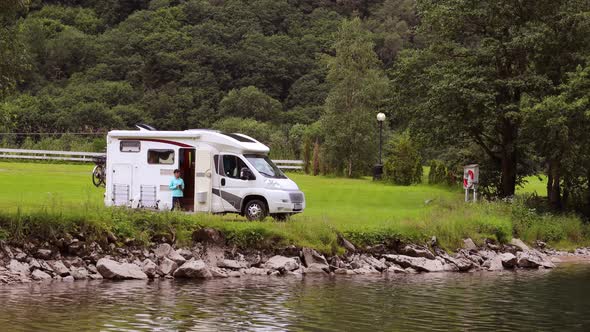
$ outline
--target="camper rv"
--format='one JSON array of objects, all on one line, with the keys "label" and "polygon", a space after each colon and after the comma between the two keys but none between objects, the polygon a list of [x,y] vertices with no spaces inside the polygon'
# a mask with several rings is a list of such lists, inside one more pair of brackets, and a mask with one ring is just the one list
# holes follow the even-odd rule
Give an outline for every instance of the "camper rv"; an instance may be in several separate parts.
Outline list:
[{"label": "camper rv", "polygon": [[269,215],[277,219],[283,219],[292,214],[302,212],[305,207],[304,195],[293,181],[288,178],[268,157],[269,148],[253,138],[241,134],[199,129],[182,131],[158,131],[148,127],[140,127],[140,130],[117,130],[109,132],[107,138],[106,179],[105,205],[110,206],[122,206],[168,210],[172,207],[172,192],[169,187],[175,169],[179,169],[185,185],[182,209],[186,211],[217,213],[237,213],[245,216],[250,220],[260,220]]}]

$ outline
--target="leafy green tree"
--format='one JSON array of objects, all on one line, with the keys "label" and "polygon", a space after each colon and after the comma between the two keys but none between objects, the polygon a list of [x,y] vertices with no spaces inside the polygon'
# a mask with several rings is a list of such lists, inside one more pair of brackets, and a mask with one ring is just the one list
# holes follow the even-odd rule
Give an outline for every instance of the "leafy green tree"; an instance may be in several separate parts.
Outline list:
[{"label": "leafy green tree", "polygon": [[335,172],[351,177],[366,174],[376,159],[376,124],[375,115],[381,104],[387,87],[387,82],[381,70],[379,61],[374,51],[370,33],[362,28],[360,19],[345,20],[339,30],[334,46],[335,56],[327,58],[328,70],[327,80],[332,85],[325,104],[326,112],[322,120],[324,125],[326,161]]},{"label": "leafy green tree", "polygon": [[281,111],[281,103],[253,86],[249,86],[238,90],[232,90],[223,98],[219,104],[220,115],[225,116],[234,116],[246,118],[252,118],[259,121],[277,121]]},{"label": "leafy green tree", "polygon": [[[513,196],[519,178],[530,172],[528,142],[522,140],[522,120],[521,100],[524,95],[539,98],[552,92],[561,79],[561,75],[581,60],[574,55],[588,48],[582,41],[588,25],[580,12],[588,11],[589,3],[585,1],[569,0],[517,1],[422,0],[417,3],[421,20],[417,37],[425,46],[419,49],[404,52],[392,74],[395,87],[395,110],[400,118],[406,117],[417,133],[422,136],[433,146],[462,146],[475,142],[484,152],[493,171],[499,174],[498,182],[492,183],[495,192],[501,196]],[[570,45],[567,41],[576,40]]]},{"label": "leafy green tree", "polygon": [[29,60],[22,41],[18,37],[15,23],[18,11],[26,9],[29,3],[29,0],[0,0],[0,99],[12,91],[29,66]]},{"label": "leafy green tree", "polygon": [[417,145],[412,139],[408,131],[401,134],[393,136],[387,143],[385,148],[386,156],[384,166],[384,178],[391,183],[402,185],[409,185],[422,182],[422,178],[423,170],[421,162],[421,157]]}]

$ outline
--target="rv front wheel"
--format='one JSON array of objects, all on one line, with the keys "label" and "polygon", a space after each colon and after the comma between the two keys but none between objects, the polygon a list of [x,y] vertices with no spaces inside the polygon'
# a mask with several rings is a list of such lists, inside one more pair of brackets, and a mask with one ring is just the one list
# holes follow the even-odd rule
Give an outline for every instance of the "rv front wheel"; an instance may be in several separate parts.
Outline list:
[{"label": "rv front wheel", "polygon": [[248,220],[253,221],[258,221],[262,220],[266,217],[267,213],[266,204],[260,200],[255,199],[249,201],[246,205],[244,209],[244,214]]}]

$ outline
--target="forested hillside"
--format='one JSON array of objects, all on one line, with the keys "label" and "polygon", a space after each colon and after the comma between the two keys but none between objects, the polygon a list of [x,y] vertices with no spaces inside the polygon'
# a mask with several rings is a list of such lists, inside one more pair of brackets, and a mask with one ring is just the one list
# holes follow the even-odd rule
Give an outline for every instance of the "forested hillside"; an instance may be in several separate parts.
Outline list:
[{"label": "forested hillside", "polygon": [[[377,157],[377,112],[386,112],[386,169],[396,170],[402,157],[410,155],[422,166],[434,158],[442,181],[457,174],[457,166],[474,162],[482,165],[481,189],[488,195],[511,196],[524,176],[545,173],[548,177],[547,195],[554,206],[590,207],[588,179],[590,175],[590,66],[590,3],[585,0],[472,1],[468,0],[189,0],[107,0],[20,1],[1,0],[0,74],[0,129],[3,145],[28,147],[75,142],[70,136],[48,142],[46,133],[99,133],[115,128],[132,128],[138,121],[169,130],[210,127],[253,135],[271,146],[275,157],[305,159],[307,172],[340,174],[353,177],[368,174]],[[408,171],[421,170],[412,159],[406,163]],[[422,177],[409,173],[410,182]]]}]

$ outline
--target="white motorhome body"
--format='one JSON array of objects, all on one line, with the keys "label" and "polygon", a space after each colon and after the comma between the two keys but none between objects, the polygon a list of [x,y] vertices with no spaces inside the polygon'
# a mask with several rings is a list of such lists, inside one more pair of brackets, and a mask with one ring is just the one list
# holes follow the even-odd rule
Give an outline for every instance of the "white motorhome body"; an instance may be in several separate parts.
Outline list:
[{"label": "white motorhome body", "polygon": [[250,219],[258,219],[269,214],[280,217],[295,213],[302,212],[305,207],[304,195],[293,181],[287,178],[268,158],[269,148],[253,138],[240,134],[229,134],[211,130],[197,129],[182,131],[119,130],[109,132],[107,138],[106,182],[105,205],[110,206],[126,206],[136,208],[154,208],[166,211],[172,207],[172,192],[169,186],[175,169],[179,169],[185,184],[183,203],[183,209],[188,211],[218,213],[233,212],[246,215]]}]

